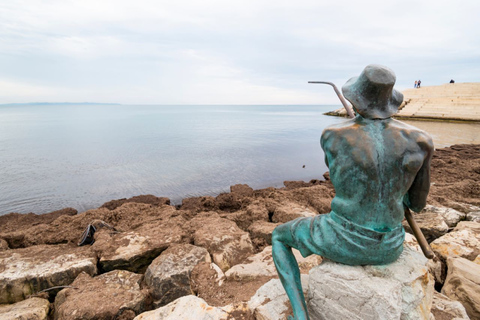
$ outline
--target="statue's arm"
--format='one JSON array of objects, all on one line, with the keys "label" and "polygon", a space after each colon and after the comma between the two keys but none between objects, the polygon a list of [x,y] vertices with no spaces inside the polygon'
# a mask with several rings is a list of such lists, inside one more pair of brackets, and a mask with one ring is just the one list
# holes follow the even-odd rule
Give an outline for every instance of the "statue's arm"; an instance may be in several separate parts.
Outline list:
[{"label": "statue's arm", "polygon": [[421,168],[417,173],[415,178],[410,188],[404,198],[404,204],[409,208],[415,212],[419,212],[426,206],[426,202],[430,186],[430,164],[433,153],[433,143],[430,137],[428,135],[425,140],[421,145],[425,157]]}]

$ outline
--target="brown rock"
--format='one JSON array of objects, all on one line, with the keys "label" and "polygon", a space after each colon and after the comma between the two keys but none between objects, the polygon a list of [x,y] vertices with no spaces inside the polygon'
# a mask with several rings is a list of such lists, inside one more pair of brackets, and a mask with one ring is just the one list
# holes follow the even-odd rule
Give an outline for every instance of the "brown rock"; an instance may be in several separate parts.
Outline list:
[{"label": "brown rock", "polygon": [[195,197],[187,198],[182,200],[182,205],[179,207],[183,210],[188,210],[196,212],[206,211],[213,210],[217,209],[216,199],[210,196],[205,196],[203,197]]},{"label": "brown rock", "polygon": [[91,275],[95,275],[97,271],[96,264],[97,260],[93,252],[87,247],[78,247],[67,245],[56,245],[54,246],[42,245],[21,249],[13,249],[6,251],[0,252],[0,304],[18,302],[39,291],[57,286],[62,286],[71,284],[79,273],[85,272]]},{"label": "brown rock", "polygon": [[95,234],[95,242],[92,247],[99,257],[99,262],[102,272],[107,272],[116,269],[123,269],[135,272],[144,272],[147,266],[171,244],[176,243],[189,242],[189,238],[183,227],[186,223],[185,219],[179,216],[156,222],[147,223],[138,228],[134,231],[119,233],[112,232],[107,230],[102,230]]},{"label": "brown rock", "polygon": [[100,208],[106,208],[110,210],[113,210],[119,207],[125,203],[138,203],[149,204],[155,206],[170,205],[170,199],[165,197],[157,197],[153,195],[141,195],[128,198],[124,198],[116,200],[112,200],[103,204]]},{"label": "brown rock", "polygon": [[254,190],[246,184],[235,184],[237,185],[230,186],[230,192],[235,194],[238,198],[252,197],[254,194]]},{"label": "brown rock", "polygon": [[8,244],[5,240],[1,239],[0,240],[0,251],[8,250],[9,248]]},{"label": "brown rock", "polygon": [[50,308],[50,304],[48,300],[40,298],[35,297],[25,300],[12,304],[0,305],[0,319],[11,320],[47,320],[48,315]]},{"label": "brown rock", "polygon": [[264,240],[267,244],[271,245],[272,243],[272,233],[275,228],[282,223],[273,223],[265,221],[257,220],[248,227],[248,231],[249,231],[252,239],[258,238]]},{"label": "brown rock", "polygon": [[480,265],[463,258],[450,258],[447,262],[448,269],[447,278],[441,292],[448,297],[461,303],[465,308],[468,315],[471,319],[480,319]]},{"label": "brown rock", "polygon": [[165,305],[183,296],[188,295],[193,293],[190,284],[190,276],[193,269],[199,262],[212,262],[208,251],[204,248],[198,247],[188,244],[173,245],[165,251],[150,264],[147,269],[145,275],[145,282],[152,290],[152,294],[154,301],[154,307],[157,308]]},{"label": "brown rock", "polygon": [[77,289],[67,288],[59,292],[55,300],[55,319],[67,320],[80,319],[100,319],[105,320],[124,319],[122,320],[132,319],[137,315],[151,308],[148,290],[141,288],[142,275],[123,270],[115,270],[93,278],[85,273],[81,273],[71,285]]},{"label": "brown rock", "polygon": [[310,208],[298,205],[297,203],[290,202],[288,203],[284,203],[276,207],[271,220],[275,223],[284,223],[293,220],[297,218],[306,217],[313,217],[317,215],[317,213],[310,209]]},{"label": "brown rock", "polygon": [[206,218],[198,217],[191,220],[191,225],[201,225],[199,229],[193,228],[191,229],[196,230],[194,234],[194,244],[206,248],[212,256],[214,261],[223,271],[227,270],[232,266],[243,261],[247,257],[253,253],[253,246],[249,234],[243,231],[233,222],[229,220],[221,218],[211,217]]},{"label": "brown rock", "polygon": [[27,247],[32,245],[41,244],[58,244],[67,242],[76,244],[87,226],[95,220],[101,220],[121,231],[130,231],[135,229],[144,224],[152,221],[167,220],[179,214],[173,206],[153,206],[148,204],[138,203],[126,203],[121,206],[113,210],[105,208],[89,210],[83,213],[72,216],[62,215],[49,223],[38,224],[25,228],[21,225],[17,225],[16,230],[0,233],[0,237],[6,240],[11,248]]}]

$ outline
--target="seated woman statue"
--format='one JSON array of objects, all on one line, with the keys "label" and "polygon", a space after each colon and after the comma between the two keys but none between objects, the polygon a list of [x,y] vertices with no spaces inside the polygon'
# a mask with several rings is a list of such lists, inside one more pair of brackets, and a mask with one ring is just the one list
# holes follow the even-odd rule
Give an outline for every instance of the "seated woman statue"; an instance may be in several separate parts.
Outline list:
[{"label": "seated woman statue", "polygon": [[302,290],[298,265],[290,248],[297,248],[304,257],[314,254],[348,265],[370,265],[387,264],[396,260],[402,252],[405,233],[401,223],[404,217],[404,206],[418,212],[425,207],[430,184],[429,168],[433,150],[433,142],[428,134],[414,127],[390,118],[397,112],[404,95],[393,88],[396,78],[392,70],[378,65],[368,65],[360,75],[349,80],[342,88],[345,98],[351,102],[356,113],[356,117],[325,129],[321,137],[321,145],[325,154],[325,161],[330,171],[330,177],[336,192],[331,204],[331,212],[310,218],[300,218],[278,226],[272,234],[273,258],[281,281],[291,302],[294,318],[298,320],[309,319],[304,296]]}]

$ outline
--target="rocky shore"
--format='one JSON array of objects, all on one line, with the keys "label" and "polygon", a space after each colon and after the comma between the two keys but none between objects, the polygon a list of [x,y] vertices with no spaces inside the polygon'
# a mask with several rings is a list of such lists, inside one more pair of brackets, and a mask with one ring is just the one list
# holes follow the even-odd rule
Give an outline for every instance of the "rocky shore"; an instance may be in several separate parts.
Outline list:
[{"label": "rocky shore", "polygon": [[[284,182],[285,188],[254,190],[245,184],[232,186],[230,192],[219,195],[184,199],[181,206],[172,206],[169,199],[148,195],[110,201],[98,208],[79,213],[74,209],[68,208],[42,215],[11,213],[0,217],[0,319],[273,319],[285,319],[290,312],[288,300],[277,278],[271,254],[271,233],[277,225],[295,218],[327,213],[335,193],[327,172],[322,180]],[[411,301],[401,306],[402,319],[416,319],[413,315],[416,309],[428,319],[480,319],[480,145],[456,145],[436,151],[431,165],[432,181],[427,208],[415,217],[437,257],[426,265],[425,272],[414,266],[408,277],[417,272],[413,279],[400,281],[403,287],[418,288],[427,299],[412,306]],[[306,288],[327,273],[333,277],[321,281],[335,281],[341,268],[316,256],[304,258],[296,251]],[[370,277],[383,273],[383,282],[387,277],[385,269],[342,270],[342,275],[363,273]],[[89,225],[95,228],[93,244],[77,246],[82,234]],[[416,247],[413,237],[407,237],[405,261],[414,259]],[[389,312],[398,312],[390,307]]]}]

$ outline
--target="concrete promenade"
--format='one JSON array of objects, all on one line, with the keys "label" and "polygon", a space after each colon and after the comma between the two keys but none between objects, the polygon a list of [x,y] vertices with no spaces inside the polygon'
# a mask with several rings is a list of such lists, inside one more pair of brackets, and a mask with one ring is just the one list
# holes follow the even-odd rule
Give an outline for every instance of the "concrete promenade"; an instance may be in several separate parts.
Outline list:
[{"label": "concrete promenade", "polygon": [[[398,113],[393,117],[401,119],[448,120],[453,121],[465,121],[480,122],[480,83],[456,83],[452,84],[448,83],[443,85],[408,89],[403,91],[404,97],[404,101],[400,107]],[[340,109],[325,114],[340,116],[346,116],[345,109]]]}]

